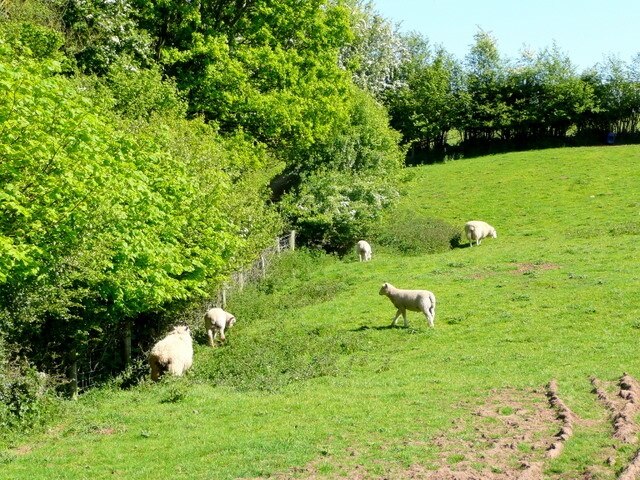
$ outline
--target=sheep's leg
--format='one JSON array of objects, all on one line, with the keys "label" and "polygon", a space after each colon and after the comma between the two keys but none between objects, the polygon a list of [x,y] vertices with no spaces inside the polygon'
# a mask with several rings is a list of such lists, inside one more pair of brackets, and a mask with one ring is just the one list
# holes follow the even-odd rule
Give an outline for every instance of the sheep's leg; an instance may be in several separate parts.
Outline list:
[{"label": "sheep's leg", "polygon": [[159,380],[160,372],[159,366],[157,364],[155,361],[151,363],[151,378],[154,382]]},{"label": "sheep's leg", "polygon": [[214,337],[212,329],[208,329],[207,332],[207,333],[209,340],[209,345],[212,347],[214,347]]},{"label": "sheep's leg", "polygon": [[220,333],[220,338],[223,343],[225,341],[224,328],[224,327],[221,327],[219,331]]},{"label": "sheep's leg", "polygon": [[392,325],[392,327],[396,325],[397,320],[401,314],[402,313],[400,309],[398,309],[392,321],[391,327]]},{"label": "sheep's leg", "polygon": [[407,328],[408,326],[407,318],[406,313],[406,309],[402,311],[403,318],[404,322],[404,327]]}]

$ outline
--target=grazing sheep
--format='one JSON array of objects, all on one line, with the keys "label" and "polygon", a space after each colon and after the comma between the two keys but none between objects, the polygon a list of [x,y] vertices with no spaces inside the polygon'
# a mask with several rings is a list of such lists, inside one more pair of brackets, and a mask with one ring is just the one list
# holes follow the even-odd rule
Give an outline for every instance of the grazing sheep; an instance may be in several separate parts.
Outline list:
[{"label": "grazing sheep", "polygon": [[176,326],[166,337],[155,344],[149,356],[149,361],[151,369],[151,376],[152,380],[157,381],[161,375],[168,371],[171,375],[181,376],[192,366],[193,360],[193,350],[191,334],[188,326]]},{"label": "grazing sheep", "polygon": [[224,333],[226,328],[231,328],[235,323],[236,319],[234,315],[225,311],[221,308],[216,307],[208,310],[204,315],[205,327],[209,340],[210,347],[214,347],[214,341],[219,333],[221,341],[225,341],[225,337]]},{"label": "grazing sheep", "polygon": [[465,231],[467,238],[470,242],[470,246],[473,246],[473,241],[476,240],[476,245],[480,244],[482,239],[490,236],[493,238],[497,238],[497,234],[495,228],[483,221],[470,221],[465,224]]},{"label": "grazing sheep", "polygon": [[367,261],[371,260],[372,254],[372,250],[370,244],[363,240],[359,240],[356,245],[356,252],[358,253],[360,261]]},{"label": "grazing sheep", "polygon": [[388,283],[384,283],[379,292],[380,295],[386,295],[397,309],[397,311],[391,323],[394,327],[400,315],[403,316],[405,328],[408,326],[406,314],[406,310],[421,312],[425,315],[430,327],[434,327],[435,309],[436,300],[435,296],[432,292],[425,290],[407,290],[399,289]]}]

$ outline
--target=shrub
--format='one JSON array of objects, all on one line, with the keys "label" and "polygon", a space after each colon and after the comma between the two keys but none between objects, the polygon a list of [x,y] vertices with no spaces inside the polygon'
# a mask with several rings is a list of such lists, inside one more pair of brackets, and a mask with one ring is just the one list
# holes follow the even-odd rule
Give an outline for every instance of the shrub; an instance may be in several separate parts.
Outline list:
[{"label": "shrub", "polygon": [[415,255],[429,253],[443,252],[459,245],[461,237],[460,229],[442,220],[416,215],[411,212],[406,212],[401,214],[390,215],[387,220],[380,225],[374,236],[378,243],[392,248],[402,253]]},{"label": "shrub", "polygon": [[55,411],[56,399],[50,377],[39,372],[27,363],[10,363],[4,358],[5,352],[0,350],[0,432],[7,434],[21,430],[28,430],[38,425],[44,424],[51,413]]},{"label": "shrub", "polygon": [[307,176],[296,193],[285,196],[281,207],[298,233],[298,240],[305,245],[323,248],[327,251],[343,253],[352,247],[355,241],[367,235],[379,219],[384,209],[392,204],[397,197],[397,192],[386,180],[357,174],[334,172],[323,172]]}]

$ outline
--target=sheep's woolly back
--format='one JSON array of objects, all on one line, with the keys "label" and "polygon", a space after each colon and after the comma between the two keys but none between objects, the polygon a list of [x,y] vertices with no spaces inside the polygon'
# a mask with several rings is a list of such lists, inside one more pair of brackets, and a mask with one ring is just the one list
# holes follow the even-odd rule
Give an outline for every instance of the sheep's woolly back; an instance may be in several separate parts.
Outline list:
[{"label": "sheep's woolly back", "polygon": [[427,290],[411,290],[399,289],[388,283],[384,283],[380,290],[380,295],[385,295],[389,298],[396,308],[402,310],[406,309],[407,310],[416,311],[425,313],[429,310],[435,310],[435,295],[431,292]]},{"label": "sheep's woolly back", "polygon": [[356,252],[359,256],[361,260],[370,260],[372,255],[372,250],[371,246],[368,242],[364,240],[359,240],[356,245]]},{"label": "sheep's woolly back", "polygon": [[206,312],[204,316],[205,324],[205,329],[208,330],[212,329],[213,327],[220,328],[225,328],[230,321],[230,327],[235,321],[235,316],[219,307],[215,307],[210,309]]},{"label": "sheep's woolly back", "polygon": [[157,380],[166,371],[173,375],[180,376],[184,374],[192,365],[193,361],[193,347],[189,326],[176,326],[167,336],[155,344],[149,356],[149,361],[151,369],[151,376],[153,380]]},{"label": "sheep's woolly back", "polygon": [[490,236],[497,239],[497,234],[495,228],[483,221],[470,221],[465,224],[465,232],[468,240],[481,240]]}]

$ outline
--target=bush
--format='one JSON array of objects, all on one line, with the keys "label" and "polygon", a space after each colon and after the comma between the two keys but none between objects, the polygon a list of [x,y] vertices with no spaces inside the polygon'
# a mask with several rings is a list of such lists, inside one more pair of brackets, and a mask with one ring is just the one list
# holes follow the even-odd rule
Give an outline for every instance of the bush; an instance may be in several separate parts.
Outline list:
[{"label": "bush", "polygon": [[323,172],[307,176],[296,194],[286,195],[281,205],[284,212],[296,230],[299,242],[305,245],[322,248],[327,251],[343,253],[352,248],[356,241],[367,236],[382,214],[383,210],[392,204],[397,197],[397,191],[386,180],[364,175],[336,172]]},{"label": "bush", "polygon": [[[28,430],[39,425],[43,425],[51,413],[55,411],[56,401],[51,378],[40,372],[25,362],[14,364],[5,361],[0,364],[0,432],[7,434],[14,432]],[[0,361],[4,359],[4,352],[0,351]]]},{"label": "bush", "polygon": [[440,219],[417,216],[409,211],[404,213],[390,216],[379,228],[374,234],[374,238],[381,244],[392,248],[404,254],[417,255],[421,254],[443,252],[459,245],[461,238],[460,229]]},{"label": "bush", "polygon": [[[204,297],[223,280],[229,271],[252,260],[254,253],[271,243],[282,222],[268,202],[267,180],[279,166],[266,152],[240,133],[223,138],[200,119],[186,120],[171,83],[162,81],[156,69],[138,77],[115,68],[107,83],[120,91],[116,98],[95,82],[74,80],[60,74],[60,61],[41,61],[28,49],[0,28],[0,117],[4,123],[0,133],[0,326],[4,340],[21,347],[19,353],[39,368],[63,373],[73,361],[88,363],[90,349],[106,351],[105,371],[121,367],[120,359],[112,355],[113,332],[118,332],[123,320],[143,325],[146,318],[155,318]],[[36,29],[28,38],[44,56],[55,42]],[[142,116],[134,121],[108,111],[111,104],[127,115],[137,112]],[[140,100],[138,92],[151,90],[156,93]]]}]

